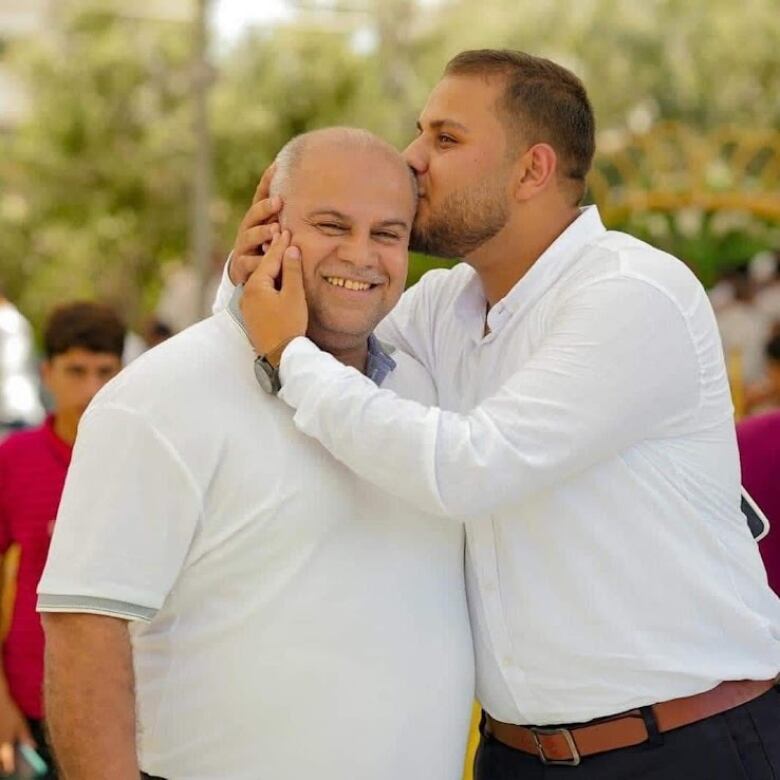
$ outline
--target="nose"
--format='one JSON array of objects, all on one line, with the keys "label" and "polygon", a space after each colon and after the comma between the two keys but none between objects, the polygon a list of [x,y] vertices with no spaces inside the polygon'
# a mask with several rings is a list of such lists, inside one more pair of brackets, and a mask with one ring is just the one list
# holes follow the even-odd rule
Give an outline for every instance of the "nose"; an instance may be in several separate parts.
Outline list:
[{"label": "nose", "polygon": [[427,147],[423,139],[422,133],[410,143],[403,152],[403,156],[406,162],[418,176],[422,174],[427,170],[428,164],[428,160]]},{"label": "nose", "polygon": [[377,254],[368,234],[361,231],[353,234],[344,236],[338,247],[337,255],[340,260],[357,268],[373,268],[377,266],[378,262]]},{"label": "nose", "polygon": [[83,389],[85,405],[86,407],[92,399],[108,380],[100,374],[96,373],[94,374],[89,374],[84,383]]}]

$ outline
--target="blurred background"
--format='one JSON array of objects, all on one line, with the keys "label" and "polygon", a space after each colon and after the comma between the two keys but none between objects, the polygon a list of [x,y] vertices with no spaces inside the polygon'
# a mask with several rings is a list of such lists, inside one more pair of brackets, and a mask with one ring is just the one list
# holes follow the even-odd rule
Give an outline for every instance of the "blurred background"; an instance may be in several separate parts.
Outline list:
[{"label": "blurred background", "polygon": [[[576,0],[113,0],[0,0],[0,429],[33,424],[42,418],[36,365],[43,322],[56,304],[84,298],[110,303],[129,325],[126,360],[208,314],[224,259],[261,173],[290,136],[322,125],[345,124],[369,128],[402,148],[413,136],[416,116],[450,56],[465,48],[512,47],[553,58],[577,72],[589,90],[598,122],[598,151],[587,200],[598,204],[607,226],[634,234],[681,257],[708,288],[723,336],[737,417],[780,406],[780,17],[776,0]],[[412,257],[410,283],[439,259]]]},{"label": "blurred background", "polygon": [[[775,0],[646,0],[640,3],[609,0],[253,0],[0,0],[0,289],[39,334],[42,321],[57,302],[89,297],[114,304],[135,333],[131,353],[195,321],[208,310],[220,268],[261,172],[290,136],[315,127],[339,123],[367,127],[402,147],[413,137],[415,117],[449,57],[463,48],[507,46],[550,57],[573,69],[588,87],[598,119],[598,152],[588,200],[597,203],[608,226],[631,232],[683,258],[709,288],[721,323],[739,415],[779,403],[780,345],[768,348],[780,317],[780,186],[780,17]],[[435,261],[413,257],[410,283]]]}]

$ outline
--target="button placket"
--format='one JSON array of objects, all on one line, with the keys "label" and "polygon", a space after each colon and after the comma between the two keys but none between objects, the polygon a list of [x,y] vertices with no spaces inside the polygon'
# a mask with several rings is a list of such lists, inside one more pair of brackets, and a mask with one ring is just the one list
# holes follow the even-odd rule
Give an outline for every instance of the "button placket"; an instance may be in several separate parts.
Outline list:
[{"label": "button placket", "polygon": [[491,644],[495,652],[495,664],[503,678],[505,684],[516,707],[520,710],[518,703],[518,689],[525,675],[515,664],[513,650],[507,625],[505,619],[498,579],[498,570],[495,549],[495,535],[493,529],[493,518],[489,522],[481,521],[468,526],[469,542],[474,560],[474,568],[485,612],[485,623]]}]

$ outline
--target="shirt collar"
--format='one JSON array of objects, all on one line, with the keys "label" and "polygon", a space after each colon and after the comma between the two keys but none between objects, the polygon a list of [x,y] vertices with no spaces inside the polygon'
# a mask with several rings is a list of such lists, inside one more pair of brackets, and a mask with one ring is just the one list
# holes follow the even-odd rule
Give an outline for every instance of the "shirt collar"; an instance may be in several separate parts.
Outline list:
[{"label": "shirt collar", "polygon": [[[397,364],[391,356],[392,347],[384,345],[373,333],[368,336],[368,352],[365,375],[379,387],[389,375],[395,369]],[[248,332],[240,308],[240,301],[243,294],[243,284],[235,288],[228,305],[228,311],[248,338]]]},{"label": "shirt collar", "polygon": [[379,387],[391,372],[395,369],[397,364],[390,354],[394,348],[388,345],[384,345],[373,333],[368,336],[368,354],[365,372],[365,375],[370,379]]},{"label": "shirt collar", "polygon": [[55,416],[51,414],[47,416],[43,426],[43,430],[46,435],[47,442],[54,454],[56,458],[66,466],[70,464],[73,449],[72,445],[65,441],[57,435],[54,425],[55,421]]},{"label": "shirt collar", "polygon": [[[555,240],[535,262],[527,272],[512,288],[505,297],[496,303],[488,312],[487,323],[491,333],[499,330],[511,315],[527,312],[555,282],[579,257],[581,248],[606,231],[596,206],[580,208],[580,214]],[[457,314],[468,323],[478,319],[479,324],[474,333],[478,340],[483,339],[486,301],[478,275],[474,272],[455,303]]]}]

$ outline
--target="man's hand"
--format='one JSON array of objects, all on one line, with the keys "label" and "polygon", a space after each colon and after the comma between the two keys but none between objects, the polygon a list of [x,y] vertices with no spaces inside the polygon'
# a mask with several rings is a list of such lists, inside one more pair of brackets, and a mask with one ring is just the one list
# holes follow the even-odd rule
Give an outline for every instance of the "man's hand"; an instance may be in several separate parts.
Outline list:
[{"label": "man's hand", "polygon": [[[247,281],[241,301],[241,310],[252,343],[258,355],[267,355],[284,346],[295,337],[305,335],[308,323],[308,313],[303,284],[300,249],[290,245],[291,237],[289,231],[284,231],[273,239],[267,253],[259,261],[258,267]],[[281,271],[281,284],[276,283]]]},{"label": "man's hand", "polygon": [[278,214],[282,206],[281,197],[269,198],[269,187],[275,168],[275,162],[264,173],[256,189],[252,204],[240,224],[232,252],[228,271],[231,282],[235,285],[244,284],[258,266],[264,249],[281,230],[278,221]]},{"label": "man's hand", "polygon": [[35,741],[32,737],[26,719],[10,695],[4,692],[0,697],[0,771],[4,774],[12,774],[15,770],[15,748],[18,743],[25,744],[35,748]]}]

